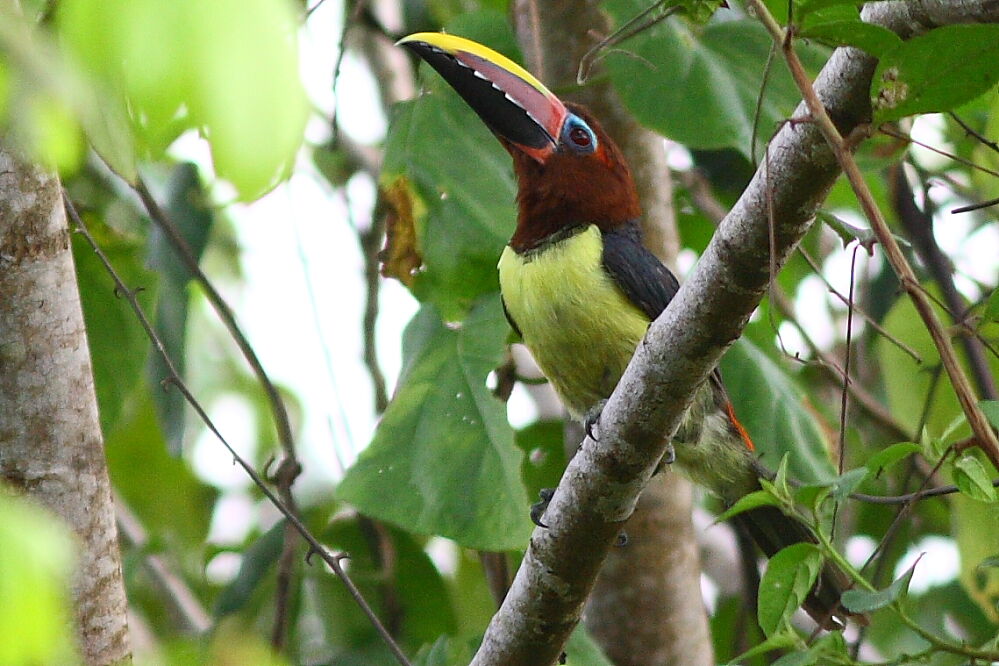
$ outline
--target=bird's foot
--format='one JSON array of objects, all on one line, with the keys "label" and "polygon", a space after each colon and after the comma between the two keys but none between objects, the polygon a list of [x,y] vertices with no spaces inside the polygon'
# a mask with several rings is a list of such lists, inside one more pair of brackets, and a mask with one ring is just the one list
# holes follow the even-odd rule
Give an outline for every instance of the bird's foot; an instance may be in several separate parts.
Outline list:
[{"label": "bird's foot", "polygon": [[546,511],[555,492],[555,488],[542,488],[539,493],[539,501],[531,505],[530,512],[531,519],[534,524],[548,530],[548,526],[540,521]]},{"label": "bird's foot", "polygon": [[670,466],[676,461],[676,454],[674,446],[672,442],[668,443],[665,451],[656,469],[655,474],[662,472]]},{"label": "bird's foot", "polygon": [[592,407],[588,411],[584,419],[584,430],[586,435],[592,440],[597,441],[597,438],[594,434],[594,428],[599,422],[602,411],[607,402],[607,399],[601,399]]}]

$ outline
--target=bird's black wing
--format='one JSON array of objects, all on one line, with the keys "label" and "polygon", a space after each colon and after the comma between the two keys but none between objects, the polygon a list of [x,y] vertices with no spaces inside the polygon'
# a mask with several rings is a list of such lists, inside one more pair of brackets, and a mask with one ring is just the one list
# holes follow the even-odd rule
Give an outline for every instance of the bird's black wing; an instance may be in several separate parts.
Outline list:
[{"label": "bird's black wing", "polygon": [[509,324],[518,337],[522,338],[523,336],[519,327],[507,308],[505,301],[501,296],[501,303],[504,314]]},{"label": "bird's black wing", "polygon": [[[640,231],[637,222],[632,222],[615,229],[603,232],[603,252],[602,259],[604,267],[627,298],[652,320],[658,317],[676,294],[679,288],[678,280],[670,270],[642,244]],[[719,370],[715,367],[709,379],[719,390],[715,392],[724,403],[728,401]]]},{"label": "bird's black wing", "polygon": [[648,316],[650,321],[656,319],[667,306],[679,289],[679,284],[672,272],[661,263],[658,258],[642,245],[640,233],[636,221],[603,233],[603,250],[602,259],[604,267],[627,298]]}]

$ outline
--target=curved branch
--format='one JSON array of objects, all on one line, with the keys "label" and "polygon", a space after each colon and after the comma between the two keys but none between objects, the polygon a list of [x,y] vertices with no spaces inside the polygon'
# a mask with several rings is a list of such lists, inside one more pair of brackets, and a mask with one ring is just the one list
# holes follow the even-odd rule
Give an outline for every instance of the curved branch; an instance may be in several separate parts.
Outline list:
[{"label": "curved branch", "polygon": [[[771,143],[769,169],[760,169],[716,233],[692,275],[663,314],[653,324],[602,414],[599,442],[588,437],[570,463],[545,515],[550,529],[536,529],[509,594],[489,626],[472,664],[548,665],[556,661],[577,622],[599,567],[663,454],[666,442],[661,434],[674,432],[694,393],[744,327],[768,287],[771,264],[767,205],[772,204],[774,262],[779,269],[808,229],[816,212],[841,170],[818,127],[811,123],[786,124]],[[868,92],[876,60],[853,47],[836,50],[814,85],[817,94],[840,130],[847,133],[870,118]],[[973,21],[999,21],[999,3],[923,0],[878,2],[875,21],[904,35],[932,25]],[[798,115],[808,112],[801,104]]]}]

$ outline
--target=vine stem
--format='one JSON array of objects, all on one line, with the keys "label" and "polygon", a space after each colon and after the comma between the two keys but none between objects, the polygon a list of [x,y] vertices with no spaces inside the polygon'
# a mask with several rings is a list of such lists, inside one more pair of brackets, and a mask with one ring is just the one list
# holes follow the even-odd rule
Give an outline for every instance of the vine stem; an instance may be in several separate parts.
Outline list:
[{"label": "vine stem", "polygon": [[953,346],[943,326],[937,317],[928,298],[923,291],[911,267],[894,238],[851,152],[851,146],[838,131],[818,96],[793,47],[792,32],[783,28],[776,20],[761,0],[749,0],[749,5],[777,44],[781,46],[793,78],[803,96],[812,120],[823,135],[848,179],[868,220],[888,260],[931,336],[979,447],[984,451],[994,465],[999,469],[999,440],[979,407],[972,387],[960,364]]}]

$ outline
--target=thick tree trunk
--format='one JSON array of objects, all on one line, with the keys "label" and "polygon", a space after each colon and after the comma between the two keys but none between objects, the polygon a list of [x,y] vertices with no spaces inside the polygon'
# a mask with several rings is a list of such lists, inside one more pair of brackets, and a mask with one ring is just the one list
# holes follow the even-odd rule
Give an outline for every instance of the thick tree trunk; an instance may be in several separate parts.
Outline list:
[{"label": "thick tree trunk", "polygon": [[91,364],[58,178],[26,163],[0,146],[0,482],[46,506],[66,521],[79,539],[79,555],[72,589],[80,651],[87,664],[110,664],[130,659],[125,597],[109,481],[105,463]]},{"label": "thick tree trunk", "polygon": [[[663,474],[649,483],[625,529],[629,545],[613,549],[605,562],[585,610],[584,624],[612,661],[619,666],[700,665],[713,663],[713,650],[700,588],[700,565],[691,517],[691,488],[689,482],[675,474]],[[626,154],[643,204],[643,233],[649,249],[671,266],[679,247],[672,201],[672,187],[662,138],[640,126],[624,108],[607,82],[595,83],[568,94],[564,92],[572,87],[580,59],[609,26],[597,3],[590,0],[517,0],[513,6],[517,32],[531,70],[565,97],[587,105]]]}]

